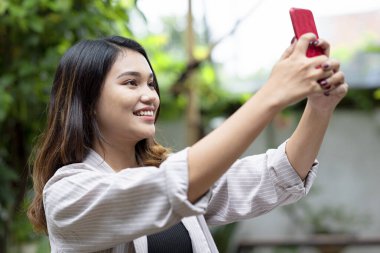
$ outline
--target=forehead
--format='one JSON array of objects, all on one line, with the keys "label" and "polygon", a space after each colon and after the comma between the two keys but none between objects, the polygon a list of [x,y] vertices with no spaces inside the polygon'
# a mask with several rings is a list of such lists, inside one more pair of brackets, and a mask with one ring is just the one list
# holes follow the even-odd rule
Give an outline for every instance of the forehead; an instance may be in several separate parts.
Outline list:
[{"label": "forehead", "polygon": [[143,75],[149,75],[153,72],[152,71],[147,61],[143,55],[138,52],[128,49],[122,49],[119,53],[115,61],[110,70],[109,74],[111,75],[115,75],[117,76],[125,72],[138,72],[142,74]]}]

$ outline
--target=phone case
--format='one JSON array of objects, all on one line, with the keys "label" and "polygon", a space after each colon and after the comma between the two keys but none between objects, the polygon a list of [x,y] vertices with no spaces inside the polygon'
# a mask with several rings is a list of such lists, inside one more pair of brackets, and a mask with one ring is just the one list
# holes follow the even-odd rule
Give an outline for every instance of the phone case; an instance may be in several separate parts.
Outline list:
[{"label": "phone case", "polygon": [[[317,39],[319,38],[314,19],[313,15],[311,11],[307,9],[293,8],[292,7],[289,11],[294,31],[296,38],[299,39],[303,34],[308,33],[310,32],[315,34]],[[313,45],[309,45],[306,55],[308,57],[312,57],[320,55],[324,54],[322,48]]]}]

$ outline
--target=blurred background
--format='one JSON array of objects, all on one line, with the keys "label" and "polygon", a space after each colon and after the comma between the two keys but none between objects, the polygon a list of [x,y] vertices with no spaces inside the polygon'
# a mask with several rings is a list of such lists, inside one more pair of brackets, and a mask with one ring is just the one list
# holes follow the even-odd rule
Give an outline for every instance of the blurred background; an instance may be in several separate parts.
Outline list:
[{"label": "blurred background", "polygon": [[[309,0],[298,1],[192,0],[92,0],[0,0],[0,252],[30,253],[50,252],[46,236],[35,234],[25,215],[26,208],[32,197],[28,160],[32,147],[45,125],[46,112],[53,75],[60,57],[74,43],[82,39],[89,39],[116,34],[136,39],[146,48],[158,77],[162,95],[157,137],[160,142],[176,151],[190,145],[216,127],[252,95],[264,83],[273,65],[291,41],[293,34],[288,11],[290,7],[308,8],[313,11],[319,35],[330,42],[332,56],[340,60],[350,87],[349,93],[338,107],[332,120],[319,156],[320,168],[316,182],[308,197],[295,204],[277,209],[261,217],[212,229],[220,252],[236,252],[240,244],[251,245],[239,252],[380,252],[380,196],[380,0],[347,1]],[[304,106],[303,101],[279,113],[245,154],[261,153],[282,143],[293,131]],[[313,242],[319,238],[343,244],[365,244],[345,247],[315,248],[293,246],[285,247],[257,247],[293,241],[303,244]]]}]

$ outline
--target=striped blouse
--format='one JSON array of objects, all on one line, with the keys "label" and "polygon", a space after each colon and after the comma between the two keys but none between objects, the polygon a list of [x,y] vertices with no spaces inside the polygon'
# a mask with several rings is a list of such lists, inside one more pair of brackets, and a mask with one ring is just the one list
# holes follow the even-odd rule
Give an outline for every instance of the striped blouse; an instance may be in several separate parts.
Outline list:
[{"label": "striped blouse", "polygon": [[295,202],[307,194],[315,178],[318,162],[314,163],[305,182],[301,180],[290,164],[285,153],[285,142],[276,149],[271,149],[263,154],[245,157],[236,161],[231,167],[200,200],[193,204],[187,200],[188,174],[187,149],[171,155],[160,167],[149,167],[129,168],[116,172],[92,149],[83,162],[64,166],[58,170],[45,186],[43,194],[43,199],[51,248],[51,252],[81,252],[148,253],[147,236],[164,230],[182,221],[190,236],[194,253],[218,252],[209,230],[208,225],[220,225],[254,217],[268,212],[277,206]]}]

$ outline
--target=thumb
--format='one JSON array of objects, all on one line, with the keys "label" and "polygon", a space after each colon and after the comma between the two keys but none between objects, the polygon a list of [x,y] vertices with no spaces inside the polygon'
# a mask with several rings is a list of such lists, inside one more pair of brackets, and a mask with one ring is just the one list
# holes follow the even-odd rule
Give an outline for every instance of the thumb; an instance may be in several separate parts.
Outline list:
[{"label": "thumb", "polygon": [[299,41],[295,50],[296,51],[305,56],[308,49],[309,45],[312,41],[316,40],[316,35],[312,33],[307,33],[303,35],[299,38]]}]

